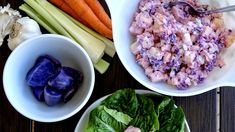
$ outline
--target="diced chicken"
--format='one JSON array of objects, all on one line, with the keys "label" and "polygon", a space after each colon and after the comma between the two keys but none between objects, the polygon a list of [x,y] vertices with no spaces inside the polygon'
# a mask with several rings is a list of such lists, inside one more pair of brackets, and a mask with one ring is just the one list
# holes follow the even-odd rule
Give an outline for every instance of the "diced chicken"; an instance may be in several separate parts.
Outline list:
[{"label": "diced chicken", "polygon": [[144,29],[138,26],[136,22],[135,23],[134,21],[129,29],[130,32],[134,35],[138,35],[142,33],[143,33]]},{"label": "diced chicken", "polygon": [[141,132],[141,130],[139,128],[131,126],[130,126],[123,132]]},{"label": "diced chicken", "polygon": [[184,62],[187,64],[191,64],[194,60],[196,56],[196,53],[194,52],[186,51],[184,55]]},{"label": "diced chicken", "polygon": [[197,62],[201,65],[203,65],[205,62],[205,60],[203,56],[199,55],[197,57]]},{"label": "diced chicken", "polygon": [[161,52],[158,48],[152,47],[147,51],[147,53],[148,57],[151,58],[158,58],[160,55],[162,58],[162,53]]},{"label": "diced chicken", "polygon": [[220,58],[216,61],[216,65],[221,68],[225,65],[225,62]]},{"label": "diced chicken", "polygon": [[192,45],[192,42],[191,37],[189,33],[185,33],[184,36],[183,40],[185,44],[190,45]]},{"label": "diced chicken", "polygon": [[166,75],[165,75],[162,73],[158,71],[154,71],[156,72],[151,73],[148,75],[151,81],[154,82],[158,82],[163,80],[166,79]]},{"label": "diced chicken", "polygon": [[206,26],[204,31],[202,35],[205,36],[209,36],[212,32],[213,34],[213,29],[211,27],[207,26]]},{"label": "diced chicken", "polygon": [[173,8],[172,6],[172,12],[176,20],[184,24],[186,24],[188,21],[186,17],[184,16],[185,14],[186,13],[182,10],[178,8],[176,7],[178,6],[174,6]]},{"label": "diced chicken", "polygon": [[167,52],[164,54],[163,62],[165,63],[170,62],[171,57],[171,53]]},{"label": "diced chicken", "polygon": [[145,69],[148,67],[149,67],[150,64],[147,58],[141,58],[138,60],[140,65]]},{"label": "diced chicken", "polygon": [[223,28],[224,24],[223,20],[218,18],[214,18],[216,19],[213,19],[212,23],[212,27],[216,29],[221,28]]},{"label": "diced chicken", "polygon": [[144,33],[142,34],[137,36],[137,43],[141,44],[143,48],[149,49],[150,48],[154,45],[154,36],[149,33]]},{"label": "diced chicken", "polygon": [[150,16],[148,12],[143,12],[139,13],[136,17],[136,21],[139,27],[143,28],[147,28],[151,26],[153,22],[153,18]]},{"label": "diced chicken", "polygon": [[171,45],[163,45],[161,48],[161,50],[164,52],[172,50],[171,49]]},{"label": "diced chicken", "polygon": [[139,47],[140,47],[137,42],[134,42],[131,46],[131,50],[133,54],[138,54],[140,50]]},{"label": "diced chicken", "polygon": [[154,71],[152,67],[150,67],[150,66],[145,69],[145,74],[148,75],[152,73],[154,72],[152,71]]},{"label": "diced chicken", "polygon": [[226,35],[225,42],[226,47],[229,47],[234,43],[235,39],[235,32],[232,32],[234,33],[230,33],[227,37]]}]

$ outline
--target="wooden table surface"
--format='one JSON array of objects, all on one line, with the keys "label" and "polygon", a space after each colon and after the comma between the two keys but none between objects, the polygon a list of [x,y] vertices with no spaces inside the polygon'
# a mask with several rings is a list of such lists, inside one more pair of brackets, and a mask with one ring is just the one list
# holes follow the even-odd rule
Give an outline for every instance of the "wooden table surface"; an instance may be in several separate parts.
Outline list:
[{"label": "wooden table surface", "polygon": [[[101,97],[105,95],[109,94],[119,89],[123,88],[146,89],[140,84],[131,77],[129,73],[125,69],[116,55],[111,61],[111,65],[108,71],[103,75],[96,73],[96,81],[94,90],[91,97],[88,102],[82,110],[72,117],[63,121],[58,122],[54,123],[42,123],[30,120],[20,114],[12,107],[7,98],[4,92],[2,81],[0,87],[0,132],[66,132],[70,132],[74,131],[76,125],[85,109],[96,100]],[[174,98],[178,106],[182,106],[184,110],[190,127],[192,132],[214,132],[218,131],[225,132],[235,132],[235,88],[224,87],[219,89],[210,91],[206,93],[196,96],[190,97]],[[4,66],[6,61],[11,51],[8,49],[6,39],[3,44],[0,48],[0,74],[2,75]],[[23,3],[23,0],[0,0],[0,5],[3,6],[10,2],[12,8],[18,9],[19,5]]]}]

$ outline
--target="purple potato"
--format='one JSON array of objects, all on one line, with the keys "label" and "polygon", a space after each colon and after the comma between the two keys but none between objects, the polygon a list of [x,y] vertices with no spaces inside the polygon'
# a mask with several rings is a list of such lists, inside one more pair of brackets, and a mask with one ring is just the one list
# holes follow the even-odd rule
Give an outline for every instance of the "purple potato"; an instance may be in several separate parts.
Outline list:
[{"label": "purple potato", "polygon": [[74,69],[67,67],[62,67],[58,73],[57,74],[57,75],[50,79],[48,83],[49,86],[54,88],[55,89],[59,91],[65,92],[70,91],[73,87],[77,87],[79,83],[80,84],[82,80],[82,74],[78,71]]},{"label": "purple potato", "polygon": [[59,92],[52,89],[52,88],[48,86],[44,88],[44,95],[45,101],[48,106],[53,106],[57,104],[61,101],[62,97],[62,93]]},{"label": "purple potato", "polygon": [[63,102],[66,103],[70,100],[71,100],[72,96],[73,97],[77,90],[77,88],[73,88],[71,89],[64,94],[63,98]]},{"label": "purple potato", "polygon": [[56,75],[48,81],[48,85],[54,89],[58,91],[65,92],[63,91],[67,91],[71,89],[74,83],[74,79],[66,74],[63,70],[60,70],[57,75]]},{"label": "purple potato", "polygon": [[43,102],[44,100],[44,87],[31,87],[33,94],[38,101]]},{"label": "purple potato", "polygon": [[54,62],[50,60],[52,59],[48,59],[48,57],[43,57],[41,56],[36,62],[34,66],[30,69],[26,76],[26,80],[28,85],[32,87],[45,87],[47,84],[49,79],[58,71],[59,66],[60,65]]},{"label": "purple potato", "polygon": [[49,55],[41,55],[43,56],[39,56],[36,61],[35,64],[36,65],[41,62],[45,59],[47,59],[51,61],[55,66],[59,68],[60,66],[61,68],[61,62],[55,58]]},{"label": "purple potato", "polygon": [[81,72],[75,69],[68,67],[62,67],[63,71],[69,76],[71,76],[75,81],[76,79],[77,83],[81,83],[83,79],[83,76]]}]

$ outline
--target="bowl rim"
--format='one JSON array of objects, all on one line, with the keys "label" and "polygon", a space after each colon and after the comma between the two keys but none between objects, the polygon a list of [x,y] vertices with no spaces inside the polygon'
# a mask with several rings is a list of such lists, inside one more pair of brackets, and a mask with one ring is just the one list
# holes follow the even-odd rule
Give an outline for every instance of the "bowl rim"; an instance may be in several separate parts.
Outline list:
[{"label": "bowl rim", "polygon": [[[15,50],[13,50],[11,54],[9,56],[5,64],[3,71],[3,88],[8,100],[10,103],[15,109],[17,111],[24,116],[32,120],[48,123],[51,122],[55,122],[64,120],[74,115],[78,112],[83,108],[90,98],[92,94],[94,88],[95,80],[95,73],[94,69],[93,64],[88,54],[78,43],[71,39],[67,37],[61,35],[51,34],[42,34],[42,35],[35,37],[29,39],[23,42],[18,46],[17,46]],[[87,95],[79,106],[69,113],[63,115],[63,116],[50,119],[41,117],[39,118],[35,118],[35,117],[28,114],[29,113],[25,113],[20,109],[24,109],[23,108],[15,103],[14,104],[14,100],[12,99],[7,91],[8,91],[6,88],[6,70],[8,65],[10,65],[10,61],[14,58],[12,58],[16,52],[18,52],[22,49],[23,49],[25,45],[32,44],[31,42],[40,39],[44,39],[47,38],[51,38],[62,39],[75,46],[79,49],[81,50],[81,51],[85,56],[85,57],[89,64],[90,72],[91,70],[91,75],[90,79],[91,79],[90,83],[90,87]]]}]

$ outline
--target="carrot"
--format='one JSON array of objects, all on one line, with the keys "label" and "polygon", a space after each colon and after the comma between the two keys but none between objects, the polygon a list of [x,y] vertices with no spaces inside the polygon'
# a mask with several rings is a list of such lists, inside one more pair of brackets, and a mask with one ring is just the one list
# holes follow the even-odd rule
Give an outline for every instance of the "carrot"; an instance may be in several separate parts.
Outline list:
[{"label": "carrot", "polygon": [[63,1],[65,0],[49,0],[49,2],[50,2],[62,10],[67,13],[71,16],[85,25],[90,28],[91,26],[84,20],[79,17],[71,7],[70,9],[70,6]]},{"label": "carrot", "polygon": [[64,0],[77,14],[77,15],[83,19],[90,25],[91,25],[91,27],[99,33],[108,38],[112,39],[112,30],[105,26],[97,17],[86,3],[84,0]]},{"label": "carrot", "polygon": [[112,29],[112,24],[111,20],[108,15],[105,11],[104,9],[98,0],[85,0],[85,1],[95,14],[101,21],[102,22],[110,29]]}]

